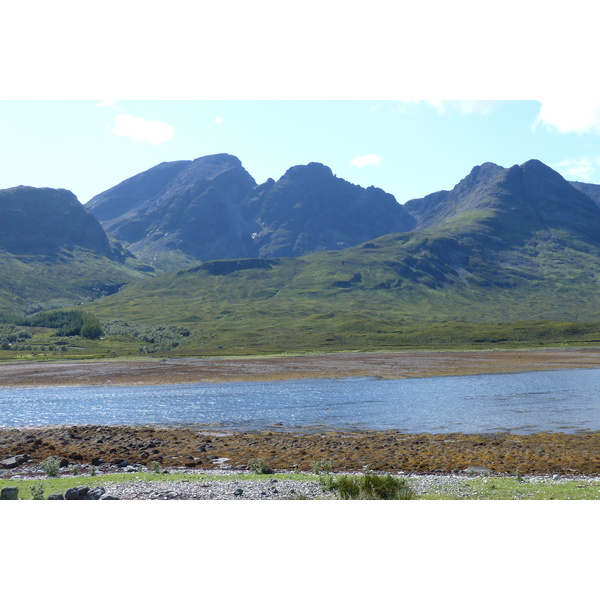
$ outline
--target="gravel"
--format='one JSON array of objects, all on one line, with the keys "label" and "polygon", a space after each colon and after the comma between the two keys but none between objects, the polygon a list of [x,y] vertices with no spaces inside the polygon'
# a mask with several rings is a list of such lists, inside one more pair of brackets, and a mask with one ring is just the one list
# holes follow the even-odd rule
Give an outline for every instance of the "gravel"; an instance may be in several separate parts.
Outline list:
[{"label": "gravel", "polygon": [[[131,479],[123,483],[103,484],[106,494],[124,500],[297,500],[336,499],[336,493],[323,490],[317,481],[301,481],[286,479],[287,473],[276,473],[271,478],[260,481],[244,479],[248,471],[238,471],[227,469],[204,471],[194,469],[172,468],[169,473],[219,475],[228,476],[227,480],[220,481],[207,479],[200,481],[183,479],[176,481],[146,481]],[[420,475],[399,473],[399,476],[406,478],[409,485],[418,497],[426,497],[430,494],[446,494],[461,498],[475,497],[477,494],[468,483],[474,481],[470,474],[434,474]],[[559,484],[569,480],[596,485],[600,483],[600,477],[582,476],[554,476],[524,476],[523,481],[533,483]],[[8,485],[11,479],[25,479],[44,476],[37,466],[19,468],[12,471],[11,476],[0,479],[0,487]],[[97,474],[112,472],[124,472],[120,469],[98,469]],[[61,477],[68,478],[70,474],[67,469],[60,469]],[[130,466],[127,470],[140,470],[139,466]],[[353,476],[360,473],[347,473]]]}]

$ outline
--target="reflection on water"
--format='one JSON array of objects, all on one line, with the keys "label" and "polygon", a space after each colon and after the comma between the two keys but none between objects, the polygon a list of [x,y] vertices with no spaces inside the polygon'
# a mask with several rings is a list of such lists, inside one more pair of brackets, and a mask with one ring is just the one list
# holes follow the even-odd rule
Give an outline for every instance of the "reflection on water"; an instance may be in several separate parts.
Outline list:
[{"label": "reflection on water", "polygon": [[195,425],[247,430],[270,428],[303,429],[361,429],[394,430],[411,433],[461,432],[465,433],[511,431],[524,434],[542,431],[569,432],[600,429],[600,369],[397,380],[382,380],[363,378],[336,380],[298,380],[278,382],[251,382],[220,384],[183,384],[160,386],[49,388],[0,388],[0,426],[29,426],[63,424],[140,424]]}]

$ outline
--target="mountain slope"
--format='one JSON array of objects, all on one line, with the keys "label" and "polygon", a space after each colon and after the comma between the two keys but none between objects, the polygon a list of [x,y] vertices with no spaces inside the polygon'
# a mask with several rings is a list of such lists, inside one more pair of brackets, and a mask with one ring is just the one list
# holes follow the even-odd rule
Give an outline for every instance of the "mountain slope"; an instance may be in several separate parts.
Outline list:
[{"label": "mountain slope", "polygon": [[33,311],[38,308],[71,305],[117,291],[123,285],[141,277],[150,271],[117,243],[110,241],[96,219],[79,203],[74,195],[66,190],[20,186],[0,191],[0,309]]},{"label": "mountain slope", "polygon": [[365,189],[335,177],[329,168],[317,163],[290,168],[277,182],[271,179],[259,186],[235,157],[223,153],[175,163],[164,163],[136,176],[93,198],[86,206],[99,220],[110,235],[126,244],[140,258],[163,270],[175,270],[210,260],[230,258],[251,258],[281,256],[299,256],[316,251],[344,248],[393,231],[412,229],[413,220],[391,195],[372,187]]},{"label": "mountain slope", "polygon": [[416,231],[389,234],[344,250],[313,253],[300,257],[207,262],[199,267],[129,286],[118,294],[95,302],[96,310],[104,319],[117,312],[125,318],[158,322],[165,317],[152,306],[168,306],[171,322],[197,324],[209,335],[238,335],[240,340],[255,336],[297,332],[321,332],[398,329],[403,320],[428,320],[507,321],[540,319],[563,320],[597,320],[600,312],[600,235],[600,210],[593,201],[537,160],[507,169],[489,165],[477,169],[451,191],[414,202],[407,209],[418,223]]}]

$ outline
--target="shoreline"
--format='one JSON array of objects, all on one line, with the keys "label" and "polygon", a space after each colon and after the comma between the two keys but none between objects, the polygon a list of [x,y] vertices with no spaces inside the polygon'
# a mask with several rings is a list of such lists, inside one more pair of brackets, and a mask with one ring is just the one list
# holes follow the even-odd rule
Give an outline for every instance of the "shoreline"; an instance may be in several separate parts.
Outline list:
[{"label": "shoreline", "polygon": [[[400,472],[416,474],[454,474],[483,469],[495,475],[514,475],[517,471],[525,475],[600,475],[600,431],[571,433],[536,433],[525,435],[505,433],[471,434],[449,433],[425,434],[407,434],[394,431],[368,431],[308,433],[294,433],[287,431],[261,431],[253,432],[200,430],[184,427],[70,425],[40,428],[9,428],[0,430],[0,461],[12,456],[29,455],[23,466],[37,465],[49,457],[64,459],[67,465],[77,465],[84,469],[93,464],[116,468],[120,465],[141,465],[150,469],[155,464],[165,468],[248,470],[252,462],[263,461],[265,466],[276,471],[311,471],[316,463],[331,462],[334,470],[348,472],[369,469],[381,472]],[[0,479],[10,478],[11,468],[0,468]]]},{"label": "shoreline", "polygon": [[557,349],[436,351],[375,352],[269,356],[263,357],[227,357],[144,359],[109,359],[102,361],[13,362],[0,363],[0,387],[53,387],[162,385],[181,383],[221,383],[237,381],[274,381],[310,378],[331,378],[372,377],[382,379],[395,379],[471,375],[600,367],[600,348]]}]

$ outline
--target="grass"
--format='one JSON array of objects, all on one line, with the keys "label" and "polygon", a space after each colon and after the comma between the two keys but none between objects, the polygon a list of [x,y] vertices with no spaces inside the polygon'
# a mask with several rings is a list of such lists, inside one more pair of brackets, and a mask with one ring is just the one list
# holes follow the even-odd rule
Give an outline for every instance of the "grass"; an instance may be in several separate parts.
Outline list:
[{"label": "grass", "polygon": [[[600,500],[600,482],[574,479],[558,479],[554,481],[545,479],[522,477],[520,481],[515,477],[467,477],[458,479],[453,478],[451,488],[440,484],[438,488],[427,493],[413,494],[414,499],[421,500]],[[268,481],[274,476],[253,473],[224,475],[213,475],[207,472],[195,474],[138,472],[106,475],[100,474],[92,478],[84,476],[73,477],[65,476],[49,479],[25,479],[19,480],[7,479],[0,481],[0,487],[19,487],[19,499],[32,500],[32,491],[39,490],[39,485],[43,485],[44,498],[53,493],[63,493],[69,488],[84,485],[91,487],[103,486],[131,481],[151,481],[174,482],[185,480],[192,482],[229,481]],[[336,475],[328,475],[329,484],[326,488],[332,490],[338,489],[341,481],[343,490],[351,495],[358,489],[379,497],[383,494],[390,493],[396,488],[403,493],[414,486],[410,476],[399,478],[386,475],[378,477],[368,473],[360,476]],[[309,473],[277,473],[278,480],[299,481],[315,481],[323,486],[325,477]],[[380,484],[377,489],[377,479]]]},{"label": "grass", "polygon": [[17,326],[19,330],[27,330],[32,336],[24,342],[16,343],[11,350],[0,349],[0,361],[44,361],[131,358],[159,359],[168,357],[217,356],[245,356],[363,351],[517,349],[561,347],[592,347],[600,345],[600,322],[527,321],[474,323],[463,321],[429,322],[414,322],[369,318],[352,315],[317,313],[309,317],[291,318],[285,323],[254,322],[252,333],[235,327],[211,330],[212,324],[202,329],[190,328],[190,336],[182,337],[177,348],[158,350],[150,354],[141,353],[141,348],[145,344],[138,339],[122,335],[108,335],[99,340],[90,340],[80,337],[55,337],[55,330],[50,328]]},{"label": "grass", "polygon": [[521,476],[513,478],[509,477],[478,477],[461,480],[458,491],[450,492],[442,489],[418,496],[420,499],[443,500],[596,500],[600,499],[600,482],[574,479],[570,480],[542,481]]}]

